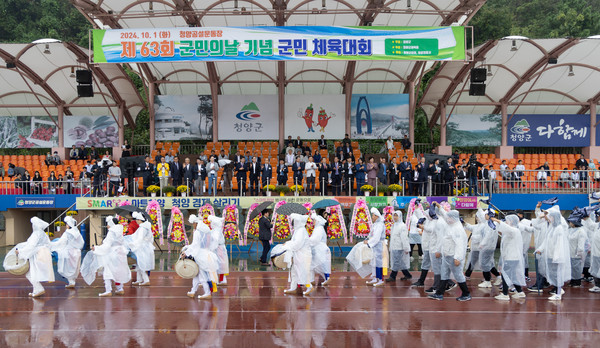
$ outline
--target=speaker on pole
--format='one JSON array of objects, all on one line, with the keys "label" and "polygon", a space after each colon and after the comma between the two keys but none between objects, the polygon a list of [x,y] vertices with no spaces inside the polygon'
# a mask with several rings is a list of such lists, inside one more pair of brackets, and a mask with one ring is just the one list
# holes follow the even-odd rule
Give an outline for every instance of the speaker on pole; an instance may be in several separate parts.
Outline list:
[{"label": "speaker on pole", "polygon": [[484,96],[485,94],[486,89],[486,85],[483,83],[475,83],[470,85],[469,94],[471,96]]},{"label": "speaker on pole", "polygon": [[471,70],[471,76],[470,74],[471,79],[471,83],[482,83],[486,81],[487,77],[487,69],[483,68],[474,68],[472,69]]}]

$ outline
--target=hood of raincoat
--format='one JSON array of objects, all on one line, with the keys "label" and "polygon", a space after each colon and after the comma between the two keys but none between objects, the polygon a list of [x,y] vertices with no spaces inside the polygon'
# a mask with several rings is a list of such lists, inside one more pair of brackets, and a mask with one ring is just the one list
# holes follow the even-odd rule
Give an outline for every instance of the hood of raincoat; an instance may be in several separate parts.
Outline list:
[{"label": "hood of raincoat", "polygon": [[224,222],[224,219],[221,217],[214,216],[209,214],[208,219],[210,221],[211,225],[212,228],[218,230],[218,231],[222,231]]},{"label": "hood of raincoat", "polygon": [[479,208],[476,213],[476,217],[477,223],[484,223],[486,221],[485,218],[485,212],[480,208]]},{"label": "hood of raincoat", "polygon": [[403,219],[403,214],[401,210],[396,210],[392,213],[400,218],[399,219],[398,221],[395,221],[395,224],[404,224]]},{"label": "hood of raincoat", "polygon": [[308,217],[308,215],[302,215],[294,213],[289,216],[289,217],[293,222],[294,229],[298,229],[304,227],[305,227]]},{"label": "hood of raincoat", "polygon": [[77,223],[77,222],[74,218],[70,216],[66,216],[64,219],[64,222],[70,227],[75,227]]},{"label": "hood of raincoat", "polygon": [[517,215],[513,214],[506,216],[505,220],[508,225],[515,228],[518,228],[519,221],[519,217]]},{"label": "hood of raincoat", "polygon": [[327,222],[327,220],[323,217],[315,213],[314,212],[311,216],[311,217],[315,224],[315,226],[324,226]]},{"label": "hood of raincoat", "polygon": [[137,220],[143,221],[147,221],[146,220],[141,212],[133,212],[132,215],[133,218]]},{"label": "hood of raincoat", "polygon": [[50,224],[39,218],[34,216],[30,220],[33,230],[40,230],[42,231],[49,227],[48,226]]}]

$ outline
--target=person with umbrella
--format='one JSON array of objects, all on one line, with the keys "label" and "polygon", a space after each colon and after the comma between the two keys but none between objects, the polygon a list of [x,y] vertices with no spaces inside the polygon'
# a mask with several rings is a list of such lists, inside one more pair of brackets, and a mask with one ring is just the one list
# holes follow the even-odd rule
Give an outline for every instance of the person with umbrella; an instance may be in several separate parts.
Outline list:
[{"label": "person with umbrella", "polygon": [[130,251],[135,255],[137,262],[136,271],[137,269],[137,278],[133,285],[150,286],[150,281],[147,273],[155,268],[154,245],[153,246],[154,238],[151,228],[151,224],[144,216],[141,212],[133,212],[132,217],[138,222],[139,226],[134,235],[127,236],[126,240],[126,244]]},{"label": "person with umbrella", "polygon": [[68,280],[67,289],[75,289],[75,281],[79,273],[81,257],[81,250],[84,245],[84,241],[78,228],[77,227],[77,222],[72,216],[67,216],[63,219],[69,228],[65,231],[57,242],[51,243],[51,251],[56,251],[58,258],[57,267],[58,273]]},{"label": "person with umbrella", "polygon": [[293,232],[292,239],[284,244],[286,252],[285,257],[285,261],[288,265],[291,263],[289,278],[290,282],[290,288],[284,291],[284,293],[292,293],[297,291],[298,287],[304,285],[306,289],[303,293],[306,297],[315,289],[310,282],[310,275],[312,255],[308,233],[305,227],[308,217],[307,215],[301,215],[294,212],[288,216],[293,222]]},{"label": "person with umbrella", "polygon": [[315,281],[316,275],[321,275],[323,279],[322,285],[326,285],[330,282],[331,268],[331,252],[327,244],[327,235],[324,227],[327,223],[326,214],[324,217],[313,213],[311,217],[315,224],[312,234],[309,239],[312,253],[311,268],[311,280]]},{"label": "person with umbrella", "polygon": [[[264,210],[261,217],[258,222],[259,230],[259,239],[262,244],[263,248],[262,253],[260,260],[262,266],[268,266],[269,264],[267,260],[267,256],[269,252],[270,248],[271,232],[273,226],[272,225],[269,217],[270,215],[270,210]],[[257,215],[262,211],[255,209]]]},{"label": "person with umbrella", "polygon": [[385,231],[384,220],[378,209],[373,207],[371,210],[373,225],[368,239],[363,242],[373,250],[373,257],[370,264],[375,267],[375,279],[366,282],[368,284],[377,287],[384,285],[383,274],[383,243],[386,237]]}]

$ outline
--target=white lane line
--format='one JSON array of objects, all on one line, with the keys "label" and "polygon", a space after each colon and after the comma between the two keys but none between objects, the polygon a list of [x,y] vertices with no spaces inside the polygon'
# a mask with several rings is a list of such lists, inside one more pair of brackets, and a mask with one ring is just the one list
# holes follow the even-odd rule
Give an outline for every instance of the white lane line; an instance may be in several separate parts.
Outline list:
[{"label": "white lane line", "polygon": [[[561,311],[557,312],[547,311],[490,311],[486,310],[476,311],[440,310],[377,310],[372,311],[368,310],[318,310],[308,309],[304,312],[317,313],[335,313],[344,314],[348,313],[371,314],[385,313],[430,314],[438,314],[443,313],[454,314],[458,313],[463,314],[534,314],[548,314],[552,315],[561,314],[600,314],[600,312],[583,312],[569,311],[565,312]],[[106,311],[94,310],[68,310],[54,309],[52,310],[37,311],[23,310],[11,310],[10,313],[34,313],[38,314],[51,312],[72,313],[106,313]],[[173,310],[169,309],[164,311],[156,310],[125,310],[111,310],[110,313],[160,313],[164,312],[173,313],[205,313],[192,310]],[[283,313],[298,312],[299,310],[288,311],[276,310],[230,310],[228,309],[223,312],[234,313]]]},{"label": "white lane line", "polygon": [[[316,329],[293,329],[289,330],[271,329],[202,329],[201,332],[236,333],[253,333],[262,332],[266,333],[277,332],[288,332],[297,333],[304,332],[308,333],[317,332],[341,332],[352,333],[356,332],[363,333],[423,333],[423,330],[399,329],[362,329],[358,328],[354,329]],[[501,328],[497,330],[485,329],[476,329],[472,330],[466,329],[431,329],[427,328],[426,333],[478,333],[529,333],[533,334],[540,333],[561,333],[572,334],[593,333],[598,334],[599,332],[595,330],[538,330],[516,329],[507,329]],[[80,329],[36,329],[33,330],[29,329],[12,329],[0,330],[0,332],[19,332],[28,333],[32,331],[39,332],[65,333],[72,332],[80,332]],[[95,331],[104,334],[108,332],[122,332],[131,333],[132,329],[104,329]],[[153,332],[166,333],[164,329],[149,329],[137,328],[133,330],[137,333],[144,332]],[[183,329],[177,328],[176,332],[193,332],[198,333],[198,329]],[[94,330],[86,329],[86,333],[88,334]]]}]

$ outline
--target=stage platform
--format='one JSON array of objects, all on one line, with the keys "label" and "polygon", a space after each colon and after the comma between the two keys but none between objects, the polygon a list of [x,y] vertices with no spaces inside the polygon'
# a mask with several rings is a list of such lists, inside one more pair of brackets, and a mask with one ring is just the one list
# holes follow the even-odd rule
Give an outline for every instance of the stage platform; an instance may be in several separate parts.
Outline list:
[{"label": "stage platform", "polygon": [[[527,346],[578,347],[591,346],[600,339],[600,295],[587,292],[590,283],[583,288],[567,288],[561,303],[547,301],[548,294],[540,295],[529,293],[525,300],[502,302],[493,299],[498,289],[478,289],[476,285],[482,280],[474,277],[468,282],[474,296],[471,302],[457,302],[458,289],[451,291],[443,301],[429,300],[424,293],[424,288],[411,287],[409,282],[402,281],[379,288],[370,287],[353,272],[335,272],[329,286],[319,287],[308,297],[282,294],[287,284],[287,272],[233,272],[228,278],[228,285],[220,287],[211,300],[199,300],[186,297],[192,281],[180,279],[174,272],[151,272],[151,287],[126,287],[124,296],[99,299],[98,294],[104,290],[99,278],[90,288],[79,277],[76,290],[66,290],[63,283],[44,284],[47,294],[38,299],[27,298],[31,288],[25,277],[16,277],[4,272],[0,274],[0,347],[9,347],[243,347],[428,347]],[[431,276],[425,284],[432,284]]]}]

